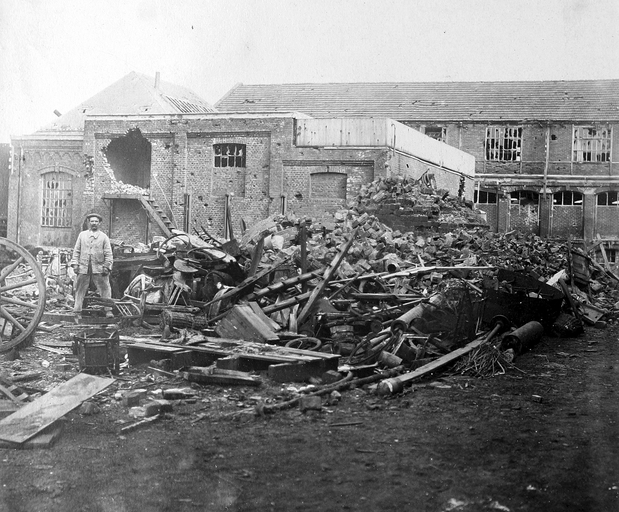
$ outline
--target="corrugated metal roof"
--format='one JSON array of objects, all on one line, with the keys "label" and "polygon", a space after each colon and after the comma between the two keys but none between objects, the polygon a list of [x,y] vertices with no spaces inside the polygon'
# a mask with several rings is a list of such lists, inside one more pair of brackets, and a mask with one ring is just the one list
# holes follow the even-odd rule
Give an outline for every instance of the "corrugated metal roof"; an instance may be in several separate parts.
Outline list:
[{"label": "corrugated metal roof", "polygon": [[214,105],[220,112],[299,111],[318,118],[335,117],[388,117],[404,122],[459,121],[520,121],[531,120],[546,121],[619,121],[619,80],[607,80],[471,82],[413,82],[282,84],[260,85],[237,85]]},{"label": "corrugated metal roof", "polygon": [[155,78],[134,72],[127,75],[78,106],[59,117],[53,122],[43,128],[38,132],[83,130],[84,120],[88,115],[113,114],[180,114],[189,112],[200,113],[217,112],[212,106],[187,88],[164,81],[159,81],[156,88],[155,83]]}]

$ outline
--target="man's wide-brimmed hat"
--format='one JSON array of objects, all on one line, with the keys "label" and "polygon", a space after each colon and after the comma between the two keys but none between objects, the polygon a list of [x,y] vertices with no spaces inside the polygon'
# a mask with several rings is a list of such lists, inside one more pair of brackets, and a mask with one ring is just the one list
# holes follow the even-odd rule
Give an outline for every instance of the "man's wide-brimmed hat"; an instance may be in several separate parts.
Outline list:
[{"label": "man's wide-brimmed hat", "polygon": [[95,212],[92,212],[86,215],[86,219],[88,220],[92,217],[96,217],[101,222],[103,221],[103,217],[99,214]]}]

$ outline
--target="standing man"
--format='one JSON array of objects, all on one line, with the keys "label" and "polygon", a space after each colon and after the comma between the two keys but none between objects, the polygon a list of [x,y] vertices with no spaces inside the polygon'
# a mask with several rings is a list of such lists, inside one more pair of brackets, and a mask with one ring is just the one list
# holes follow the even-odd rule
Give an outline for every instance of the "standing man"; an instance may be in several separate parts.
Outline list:
[{"label": "standing man", "polygon": [[[95,285],[98,292],[102,298],[111,299],[111,289],[109,277],[113,262],[113,256],[110,241],[107,235],[98,229],[103,218],[98,213],[92,213],[87,216],[89,229],[81,232],[76,242],[70,264],[76,274],[74,286],[75,301],[74,310],[76,323],[81,320],[82,304],[88,290],[91,280]],[[111,308],[106,308],[106,318],[114,317]]]}]

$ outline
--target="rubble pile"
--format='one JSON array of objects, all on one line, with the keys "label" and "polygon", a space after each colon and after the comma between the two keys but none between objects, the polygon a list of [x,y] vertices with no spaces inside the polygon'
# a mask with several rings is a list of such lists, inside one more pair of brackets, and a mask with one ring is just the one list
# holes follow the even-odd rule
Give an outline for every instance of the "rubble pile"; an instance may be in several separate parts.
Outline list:
[{"label": "rubble pile", "polygon": [[[306,408],[353,386],[368,386],[378,394],[395,394],[411,382],[446,368],[482,378],[504,372],[543,336],[580,336],[586,327],[602,328],[619,317],[619,276],[583,248],[519,232],[492,234],[468,204],[432,188],[427,180],[379,180],[363,187],[357,201],[325,221],[288,215],[272,216],[249,227],[239,240],[220,240],[205,233],[190,234],[178,232],[149,252],[128,250],[124,243],[115,247],[115,262],[111,278],[115,297],[109,304],[94,296],[87,297],[83,325],[73,325],[69,275],[46,274],[48,296],[46,321],[57,324],[41,326],[47,340],[33,346],[72,362],[72,371],[122,374],[134,379],[140,367],[162,383],[162,396],[149,406],[156,415],[164,413],[165,381],[186,398],[204,386],[238,385],[259,388],[275,383],[304,383],[293,395],[251,405],[257,416],[296,405]],[[417,230],[403,231],[386,225],[385,208],[398,217],[426,215]],[[23,360],[2,365],[5,390],[23,373],[39,374]],[[67,374],[54,372],[54,381],[35,380],[30,390],[35,398]],[[113,325],[103,315],[104,305],[114,307]],[[87,332],[59,340],[68,327]],[[141,410],[131,413],[138,422],[151,414]],[[129,404],[123,394],[115,399]]]},{"label": "rubble pile", "polygon": [[420,179],[415,179],[403,177],[389,178],[382,178],[360,188],[359,198],[349,206],[363,212],[373,213],[382,212],[389,212],[395,215],[407,215],[426,220],[434,220],[442,224],[486,224],[483,212],[473,210],[473,203],[454,196],[447,190],[437,190],[432,186],[433,178],[423,179],[429,175],[425,175]]}]

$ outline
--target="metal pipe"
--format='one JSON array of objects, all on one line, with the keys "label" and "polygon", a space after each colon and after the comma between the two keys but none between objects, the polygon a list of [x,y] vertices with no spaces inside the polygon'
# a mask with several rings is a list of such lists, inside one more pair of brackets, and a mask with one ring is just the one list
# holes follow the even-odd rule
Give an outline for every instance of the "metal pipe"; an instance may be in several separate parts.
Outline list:
[{"label": "metal pipe", "polygon": [[530,348],[541,339],[544,331],[544,327],[540,322],[534,321],[530,321],[512,332],[505,335],[501,343],[501,350],[513,349],[518,354],[519,354]]}]

